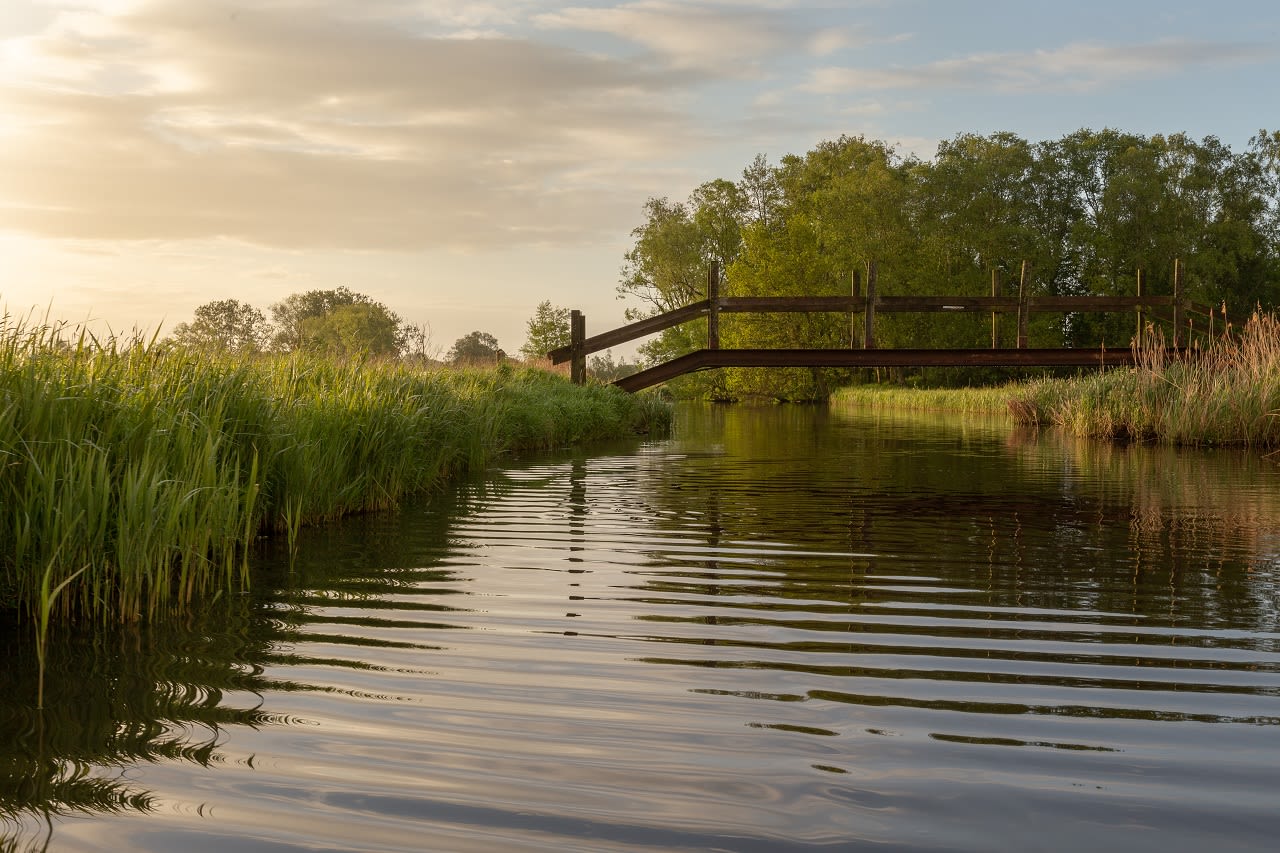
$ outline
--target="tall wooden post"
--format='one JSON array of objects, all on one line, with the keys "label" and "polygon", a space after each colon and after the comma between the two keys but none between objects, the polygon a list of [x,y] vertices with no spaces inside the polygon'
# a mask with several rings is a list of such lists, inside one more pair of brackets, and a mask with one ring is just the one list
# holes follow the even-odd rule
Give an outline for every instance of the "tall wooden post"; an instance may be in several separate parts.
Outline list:
[{"label": "tall wooden post", "polygon": [[[1143,304],[1139,302],[1136,309],[1137,317],[1137,324],[1135,341],[1141,344],[1145,323],[1145,313]],[[1137,268],[1136,281],[1137,295],[1140,301],[1143,296],[1144,286],[1144,272],[1141,268]]]},{"label": "tall wooden post", "polygon": [[875,349],[874,327],[877,281],[877,262],[873,260],[868,262],[867,267],[868,272],[867,293],[864,314],[863,349]]},{"label": "tall wooden post", "polygon": [[1028,276],[1028,262],[1024,260],[1021,265],[1019,285],[1018,322],[1017,339],[1017,348],[1024,349],[1028,346],[1029,285]]},{"label": "tall wooden post", "polygon": [[572,309],[571,314],[571,380],[574,384],[581,385],[585,384],[586,380],[585,327],[585,316],[578,309]]},{"label": "tall wooden post", "polygon": [[[991,314],[991,348],[996,350],[999,346],[999,322],[998,324],[999,311],[993,310]],[[993,269],[991,281],[991,295],[993,299],[999,296],[999,273],[998,269]]]},{"label": "tall wooden post", "polygon": [[707,287],[708,301],[708,349],[719,349],[720,345],[719,324],[719,268],[718,261],[712,260],[708,272],[708,283]]},{"label": "tall wooden post", "polygon": [[[854,349],[858,348],[859,329],[858,317],[856,311],[851,311],[850,316],[850,349]],[[861,280],[859,271],[855,269],[851,273],[851,294],[854,299],[859,298],[861,291]]]},{"label": "tall wooden post", "polygon": [[1173,291],[1173,346],[1177,348],[1183,346],[1183,332],[1182,328],[1183,316],[1182,292],[1183,276],[1183,268],[1180,259],[1175,259],[1174,266]]}]

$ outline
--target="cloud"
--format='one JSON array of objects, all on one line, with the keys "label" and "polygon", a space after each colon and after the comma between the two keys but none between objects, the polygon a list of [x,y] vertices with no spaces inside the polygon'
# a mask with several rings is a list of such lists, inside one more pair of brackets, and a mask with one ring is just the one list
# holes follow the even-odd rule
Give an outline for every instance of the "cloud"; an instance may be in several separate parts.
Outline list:
[{"label": "cloud", "polygon": [[[783,8],[765,8],[743,4],[704,5],[666,0],[641,0],[614,7],[573,7],[537,16],[535,20],[541,27],[602,33],[639,45],[656,57],[678,68],[707,70],[723,77],[751,76],[767,60],[781,53],[804,47],[806,41],[815,38],[797,27]],[[830,45],[831,37],[824,39],[818,34],[818,45]]]},{"label": "cloud", "polygon": [[[415,249],[427,247],[582,243],[630,223],[635,198],[618,199],[617,186],[644,185],[649,164],[705,141],[684,110],[681,87],[697,77],[511,36],[459,37],[457,27],[502,26],[499,6],[471,8],[464,3],[307,3],[305,16],[295,0],[236,4],[160,0],[123,6],[114,14],[65,12],[44,32],[5,46],[0,92],[0,166],[0,228],[76,238],[169,239],[226,236],[274,246]],[[414,16],[405,11],[425,7],[437,12]]]},{"label": "cloud", "polygon": [[1077,43],[1050,50],[982,53],[915,66],[883,69],[836,67],[815,68],[802,90],[830,94],[859,90],[948,88],[985,89],[1004,92],[1018,92],[1042,90],[1087,92],[1126,79],[1172,76],[1197,67],[1265,61],[1276,58],[1276,47],[1259,43],[1198,42],[1172,39],[1137,45],[1102,45],[1094,43]]}]

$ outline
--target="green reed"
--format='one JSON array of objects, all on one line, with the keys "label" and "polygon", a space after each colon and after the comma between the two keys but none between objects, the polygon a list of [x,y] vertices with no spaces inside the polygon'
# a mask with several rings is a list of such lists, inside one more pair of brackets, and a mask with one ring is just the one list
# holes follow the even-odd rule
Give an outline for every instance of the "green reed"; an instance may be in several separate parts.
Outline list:
[{"label": "green reed", "polygon": [[1159,442],[1180,445],[1237,445],[1272,447],[1280,445],[1280,320],[1273,314],[1257,313],[1241,328],[1187,354],[1171,354],[1161,333],[1150,327],[1134,345],[1135,367],[1086,372],[1071,378],[1046,378],[987,388],[949,389],[885,389],[873,385],[839,390],[832,401],[847,405],[908,409],[938,409],[969,412],[1007,412],[1016,423],[1027,425],[1056,425],[1074,436]]},{"label": "green reed", "polygon": [[1240,330],[1230,330],[1227,336],[1184,355],[1170,353],[1160,332],[1149,329],[1134,346],[1135,368],[1086,374],[1074,379],[1031,383],[1011,398],[1011,406],[1027,422],[1058,425],[1073,435],[1122,440],[1141,440],[1180,445],[1239,445],[1265,447],[1280,446],[1280,321],[1272,314],[1256,313]]},{"label": "green reed", "polygon": [[37,619],[79,614],[104,621],[139,619],[248,582],[247,558],[253,541],[262,533],[283,532],[295,539],[299,526],[393,506],[405,496],[436,487],[448,477],[512,451],[540,449],[622,434],[670,422],[667,410],[607,386],[578,387],[551,373],[505,366],[489,370],[433,370],[392,363],[340,362],[302,355],[243,357],[189,352],[142,340],[98,342],[84,335],[69,346],[49,327],[26,327],[4,319],[0,331],[0,606]]}]

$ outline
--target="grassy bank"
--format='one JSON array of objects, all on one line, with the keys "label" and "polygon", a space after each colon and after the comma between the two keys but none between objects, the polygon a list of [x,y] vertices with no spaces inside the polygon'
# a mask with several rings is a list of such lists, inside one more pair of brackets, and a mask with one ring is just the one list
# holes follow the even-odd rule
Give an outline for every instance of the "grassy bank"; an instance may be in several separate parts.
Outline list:
[{"label": "grassy bank", "polygon": [[1280,321],[1272,314],[1257,314],[1239,330],[1187,358],[1171,357],[1160,335],[1151,335],[1136,348],[1136,367],[1089,373],[1070,379],[1047,379],[992,388],[922,390],[865,388],[841,389],[832,402],[851,405],[981,412],[1007,412],[1018,423],[1060,426],[1072,435],[1117,440],[1139,440],[1181,445],[1240,445],[1262,447],[1280,446]]},{"label": "grassy bank", "polygon": [[961,388],[910,388],[880,385],[861,385],[838,389],[831,397],[831,403],[868,408],[926,411],[947,411],[976,414],[1006,413],[1012,395],[1024,386],[1020,383],[1001,386]]},{"label": "grassy bank", "polygon": [[73,612],[102,620],[133,619],[246,584],[248,547],[261,532],[295,534],[299,526],[362,511],[380,509],[511,451],[539,449],[664,427],[669,413],[657,403],[604,386],[576,387],[554,374],[505,366],[488,370],[426,370],[398,364],[345,364],[297,355],[250,358],[202,355],[141,343],[102,348],[58,345],[49,330],[6,326],[0,337],[0,607],[43,621]]}]

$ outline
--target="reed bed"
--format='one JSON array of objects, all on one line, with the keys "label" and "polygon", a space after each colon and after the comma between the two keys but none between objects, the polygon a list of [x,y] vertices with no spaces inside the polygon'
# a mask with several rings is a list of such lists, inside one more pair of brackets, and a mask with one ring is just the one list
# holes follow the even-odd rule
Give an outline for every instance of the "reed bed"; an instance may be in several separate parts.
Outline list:
[{"label": "reed bed", "polygon": [[1160,331],[1150,328],[1134,346],[1135,367],[1087,373],[1068,379],[1046,378],[991,388],[917,390],[866,388],[841,389],[832,400],[842,404],[907,409],[941,409],[970,412],[1007,412],[1016,423],[1027,425],[1054,425],[1073,435],[1121,441],[1151,441],[1174,445],[1236,445],[1266,448],[1280,446],[1280,320],[1273,314],[1258,312],[1240,328],[1187,355],[1171,354]]},{"label": "reed bed", "polygon": [[509,366],[469,370],[417,368],[398,363],[344,363],[301,355],[242,357],[195,353],[139,340],[101,344],[82,335],[70,346],[50,327],[25,327],[5,320],[0,331],[0,607],[42,624],[73,614],[102,621],[140,619],[248,584],[248,556],[253,541],[264,533],[288,531],[350,513],[382,509],[511,451],[542,449],[666,426],[671,415],[661,403],[604,386],[578,387],[551,373]]},{"label": "reed bed", "polygon": [[1010,407],[1024,422],[1055,425],[1076,436],[1123,440],[1152,441],[1175,445],[1280,447],[1280,322],[1274,314],[1256,313],[1237,331],[1185,356],[1169,353],[1163,335],[1150,329],[1134,347],[1136,365],[1131,369],[1093,373],[1069,380],[1033,382],[1011,397]]}]

